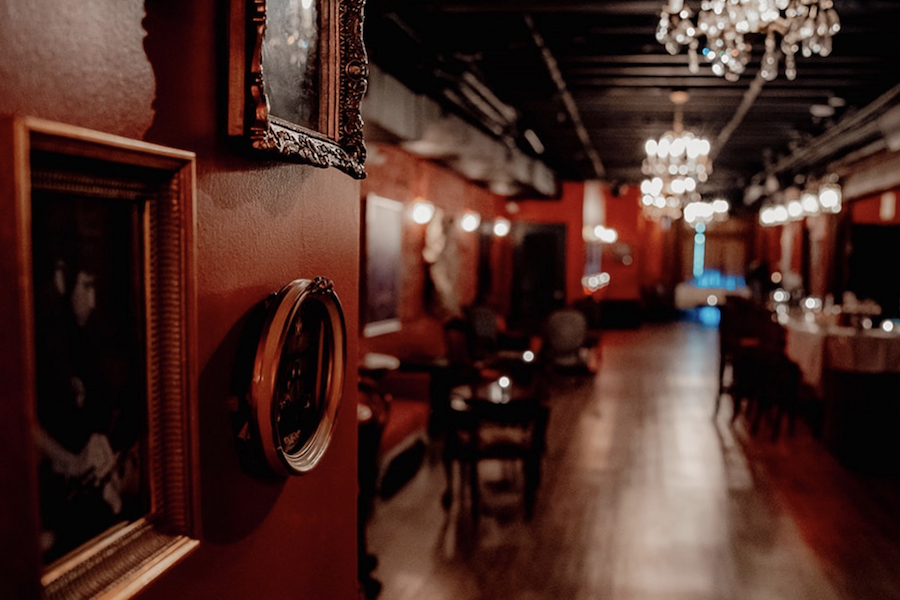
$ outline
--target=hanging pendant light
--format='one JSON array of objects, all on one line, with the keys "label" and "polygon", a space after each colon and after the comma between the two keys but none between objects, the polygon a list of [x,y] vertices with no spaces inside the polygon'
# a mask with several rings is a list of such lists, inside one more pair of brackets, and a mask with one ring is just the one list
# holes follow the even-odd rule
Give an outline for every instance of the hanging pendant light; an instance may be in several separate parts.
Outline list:
[{"label": "hanging pendant light", "polygon": [[645,216],[655,220],[666,219],[673,220],[681,217],[683,209],[689,202],[699,200],[698,184],[706,181],[712,171],[710,156],[711,147],[709,141],[683,128],[683,106],[689,100],[688,92],[676,91],[669,96],[675,108],[672,130],[666,132],[658,139],[650,139],[645,144],[646,157],[642,165],[642,171],[648,178],[641,182],[642,208]]}]

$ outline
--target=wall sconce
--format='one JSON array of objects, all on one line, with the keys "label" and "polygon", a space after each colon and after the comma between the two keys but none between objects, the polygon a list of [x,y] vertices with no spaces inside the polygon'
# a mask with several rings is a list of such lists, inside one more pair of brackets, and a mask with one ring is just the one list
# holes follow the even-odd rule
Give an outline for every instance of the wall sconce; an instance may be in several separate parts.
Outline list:
[{"label": "wall sconce", "polygon": [[581,281],[583,288],[586,293],[593,293],[600,289],[609,285],[611,277],[608,272],[602,272],[588,276],[584,276]]},{"label": "wall sconce", "polygon": [[427,201],[422,200],[414,202],[412,208],[411,215],[414,222],[421,225],[427,224],[433,218],[435,211],[434,205]]},{"label": "wall sconce", "polygon": [[585,242],[592,243],[596,243],[597,242],[610,244],[615,243],[618,239],[618,233],[615,229],[606,227],[602,225],[597,225],[592,228],[587,226],[583,230],[583,238]]},{"label": "wall sconce", "polygon": [[504,237],[508,235],[511,229],[511,224],[509,220],[500,218],[495,220],[493,227],[493,233],[498,237]]},{"label": "wall sconce", "polygon": [[814,215],[820,213],[820,205],[817,193],[814,189],[807,187],[801,194],[800,201],[804,215]]},{"label": "wall sconce", "polygon": [[829,181],[819,187],[819,201],[823,212],[832,213],[840,213],[842,206],[842,193],[841,188],[836,181],[836,177],[832,175]]},{"label": "wall sconce", "polygon": [[763,206],[759,214],[759,222],[763,227],[782,225],[790,221],[797,221],[809,216],[820,214],[835,214],[840,212],[842,208],[842,192],[836,175],[832,174],[825,178],[824,182],[816,188],[812,182],[808,182],[807,188],[800,192],[795,188],[789,188],[785,192],[785,201],[768,203]]},{"label": "wall sconce", "polygon": [[466,232],[471,233],[477,230],[481,222],[481,217],[477,212],[471,211],[466,211],[460,219],[460,228]]},{"label": "wall sconce", "polygon": [[780,204],[774,205],[764,206],[760,212],[760,223],[764,226],[775,226],[785,224],[788,220],[788,213],[786,207]]},{"label": "wall sconce", "polygon": [[605,227],[601,225],[597,225],[594,229],[593,233],[597,240],[601,242],[610,244],[615,243],[618,239],[618,232],[614,229]]}]

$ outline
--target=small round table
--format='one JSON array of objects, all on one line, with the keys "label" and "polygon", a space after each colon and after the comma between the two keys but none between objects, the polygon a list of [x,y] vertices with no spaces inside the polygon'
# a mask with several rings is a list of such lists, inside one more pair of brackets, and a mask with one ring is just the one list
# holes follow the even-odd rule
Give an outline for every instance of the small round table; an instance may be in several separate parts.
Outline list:
[{"label": "small round table", "polygon": [[526,517],[531,517],[541,476],[541,459],[544,451],[549,409],[540,400],[532,386],[515,384],[507,375],[479,385],[457,386],[451,390],[443,457],[446,481],[446,487],[442,499],[445,508],[449,508],[454,498],[454,462],[460,465],[460,496],[467,482],[471,501],[473,522],[478,520],[480,487],[477,462],[488,459],[516,460],[522,463],[525,478],[524,497]]}]

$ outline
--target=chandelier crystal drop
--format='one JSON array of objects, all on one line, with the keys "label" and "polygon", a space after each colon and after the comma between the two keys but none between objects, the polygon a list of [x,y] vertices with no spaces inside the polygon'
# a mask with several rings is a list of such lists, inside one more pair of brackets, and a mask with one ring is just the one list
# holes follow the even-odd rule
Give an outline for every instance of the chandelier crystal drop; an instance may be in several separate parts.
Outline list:
[{"label": "chandelier crystal drop", "polygon": [[657,39],[673,56],[687,46],[689,54],[689,68],[692,73],[699,72],[699,54],[710,64],[714,73],[734,82],[744,73],[753,48],[745,36],[757,34],[765,36],[765,49],[760,68],[761,78],[774,81],[778,74],[780,58],[783,54],[785,76],[791,81],[797,76],[795,55],[798,51],[805,57],[816,55],[827,57],[832,51],[832,36],[840,31],[841,25],[832,0],[702,0],[695,24],[693,11],[685,5],[685,0],[671,0],[663,7],[656,35]]}]

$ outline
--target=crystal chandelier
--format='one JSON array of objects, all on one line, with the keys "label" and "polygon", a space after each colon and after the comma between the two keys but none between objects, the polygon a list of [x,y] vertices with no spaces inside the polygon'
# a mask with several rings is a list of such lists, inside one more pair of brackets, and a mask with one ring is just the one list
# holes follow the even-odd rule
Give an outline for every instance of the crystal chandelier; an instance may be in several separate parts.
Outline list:
[{"label": "crystal chandelier", "polygon": [[688,93],[677,90],[669,96],[675,107],[673,129],[663,134],[658,140],[650,139],[645,144],[646,157],[642,165],[642,172],[648,177],[641,182],[642,208],[645,216],[654,220],[674,220],[680,218],[683,207],[692,201],[699,199],[698,184],[706,181],[712,170],[709,154],[711,149],[709,141],[684,130],[682,107],[688,99]]},{"label": "crystal chandelier", "polygon": [[805,58],[815,54],[826,58],[832,51],[832,36],[840,31],[840,21],[831,0],[703,0],[695,25],[693,19],[693,13],[683,0],[671,0],[663,7],[656,37],[671,54],[677,54],[684,47],[689,48],[689,68],[694,74],[699,71],[698,51],[711,64],[714,74],[736,82],[745,70],[751,54],[751,44],[744,39],[746,34],[761,34],[765,36],[765,52],[762,60],[760,74],[763,79],[770,81],[777,77],[780,55],[784,54],[786,78],[793,80],[796,76],[795,53],[800,52]]}]

